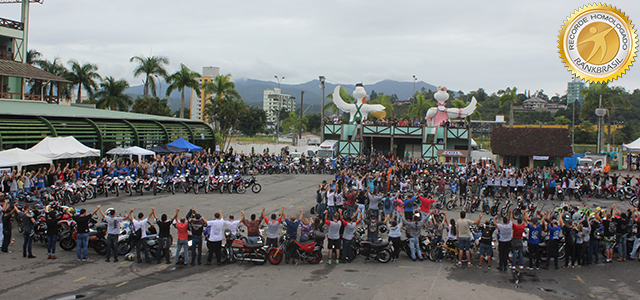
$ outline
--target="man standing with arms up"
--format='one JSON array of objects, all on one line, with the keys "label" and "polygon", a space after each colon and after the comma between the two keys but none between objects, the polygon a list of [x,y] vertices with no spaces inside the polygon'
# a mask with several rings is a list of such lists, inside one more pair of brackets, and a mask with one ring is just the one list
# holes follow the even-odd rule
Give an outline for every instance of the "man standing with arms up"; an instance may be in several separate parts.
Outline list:
[{"label": "man standing with arms up", "polygon": [[107,247],[106,262],[110,262],[111,251],[113,251],[114,262],[118,262],[118,254],[117,247],[118,239],[120,232],[120,223],[124,220],[130,219],[133,209],[131,209],[126,217],[115,217],[116,210],[112,208],[108,208],[106,216],[100,208],[99,211],[107,223]]},{"label": "man standing with arms up", "polygon": [[477,225],[481,222],[482,215],[480,212],[478,221],[473,222],[467,219],[466,218],[466,212],[461,210],[460,215],[460,219],[456,222],[458,238],[459,252],[459,260],[457,264],[460,268],[462,265],[462,259],[466,251],[467,262],[467,266],[472,268],[470,246],[471,248],[471,232],[470,225]]},{"label": "man standing with arms up", "polygon": [[256,219],[256,215],[254,214],[251,215],[251,220],[246,220],[245,217],[244,211],[241,211],[241,221],[247,228],[248,244],[257,244],[259,239],[260,234],[259,227],[263,219],[264,219],[265,207],[262,207],[262,210],[260,218]]},{"label": "man standing with arms up", "polygon": [[222,216],[222,210],[214,214],[214,220],[210,221],[206,221],[208,226],[211,227],[210,234],[207,243],[207,247],[209,251],[206,264],[204,265],[211,265],[214,252],[216,256],[217,265],[221,265],[221,250],[223,235],[223,229],[225,222]]},{"label": "man standing with arms up", "polygon": [[498,224],[498,216],[494,216],[494,223],[496,223],[499,231],[498,235],[499,243],[498,252],[499,250],[499,266],[498,270],[505,271],[507,270],[507,266],[508,254],[510,250],[512,237],[513,228],[511,220],[512,220],[512,211],[510,210],[508,214],[508,218],[504,217],[502,219],[502,224]]}]

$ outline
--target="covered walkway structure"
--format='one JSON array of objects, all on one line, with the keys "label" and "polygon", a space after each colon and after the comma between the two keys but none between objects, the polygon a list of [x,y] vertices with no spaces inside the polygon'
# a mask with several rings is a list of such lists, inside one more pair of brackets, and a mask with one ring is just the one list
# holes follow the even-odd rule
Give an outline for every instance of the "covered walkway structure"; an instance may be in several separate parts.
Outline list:
[{"label": "covered walkway structure", "polygon": [[103,154],[112,148],[136,146],[147,149],[157,145],[166,144],[181,137],[194,144],[206,148],[215,148],[215,134],[211,127],[201,121],[158,116],[52,104],[39,101],[0,100],[0,149],[8,149],[17,147],[26,149],[35,145],[45,137],[73,136],[79,141],[89,147],[101,150]]}]

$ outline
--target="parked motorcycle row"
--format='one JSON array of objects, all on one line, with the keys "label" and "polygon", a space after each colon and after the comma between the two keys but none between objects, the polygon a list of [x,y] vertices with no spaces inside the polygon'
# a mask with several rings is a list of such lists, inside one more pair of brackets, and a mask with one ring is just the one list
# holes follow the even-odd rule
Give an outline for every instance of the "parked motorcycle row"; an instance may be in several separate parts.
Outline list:
[{"label": "parked motorcycle row", "polygon": [[16,200],[26,203],[41,203],[45,205],[53,201],[57,202],[61,205],[75,205],[86,200],[96,198],[99,194],[104,196],[126,194],[128,196],[150,194],[156,195],[160,193],[174,194],[178,192],[197,194],[201,192],[207,193],[211,192],[244,194],[248,190],[258,194],[262,188],[253,175],[247,178],[238,175],[222,175],[218,176],[202,175],[198,176],[187,174],[179,174],[175,176],[163,177],[159,176],[148,178],[125,176],[112,177],[106,176],[90,179],[89,181],[79,180],[75,182],[64,182],[60,181],[50,187],[33,192],[18,195]]}]

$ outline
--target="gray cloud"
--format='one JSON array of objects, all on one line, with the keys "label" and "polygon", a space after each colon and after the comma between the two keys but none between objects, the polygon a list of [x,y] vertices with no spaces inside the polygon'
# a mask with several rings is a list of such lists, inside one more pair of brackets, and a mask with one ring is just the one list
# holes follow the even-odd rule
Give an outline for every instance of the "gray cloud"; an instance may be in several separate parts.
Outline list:
[{"label": "gray cloud", "polygon": [[[284,76],[287,83],[306,82],[324,74],[329,81],[350,84],[361,81],[371,83],[386,79],[411,81],[414,73],[421,81],[467,91],[482,87],[491,92],[510,86],[532,90],[543,89],[549,94],[564,93],[571,77],[558,56],[557,35],[563,20],[584,3],[576,1],[417,1],[350,0],[300,1],[271,0],[220,1],[114,0],[105,1],[65,0],[31,5],[30,47],[39,50],[50,60],[57,55],[66,60],[71,58],[98,64],[101,74],[125,78],[135,85],[141,82],[132,76],[133,65],[127,61],[132,55],[165,55],[171,59],[170,71],[178,70],[180,62],[199,72],[203,66],[220,66],[223,73],[231,73],[234,77],[273,80],[273,75]],[[614,4],[626,13],[636,25],[640,23],[640,1],[618,1]],[[640,74],[635,66],[615,84],[630,89],[639,88]],[[2,17],[18,19],[20,5],[2,5]]]}]

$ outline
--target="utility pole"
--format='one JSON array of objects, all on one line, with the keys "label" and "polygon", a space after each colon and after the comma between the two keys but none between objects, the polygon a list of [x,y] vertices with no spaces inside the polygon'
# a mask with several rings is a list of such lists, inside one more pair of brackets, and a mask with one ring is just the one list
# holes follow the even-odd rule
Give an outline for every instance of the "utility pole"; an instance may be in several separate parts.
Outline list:
[{"label": "utility pole", "polygon": [[322,94],[322,98],[321,117],[321,142],[325,141],[324,140],[324,114],[325,108],[324,110],[325,102],[325,77],[323,76],[319,76],[319,80],[321,84]]},{"label": "utility pole", "polygon": [[303,119],[302,121],[303,115],[303,101],[304,91],[301,91],[301,97],[300,114],[300,126],[299,131],[298,146],[300,146],[300,142],[302,135],[302,131]]}]

